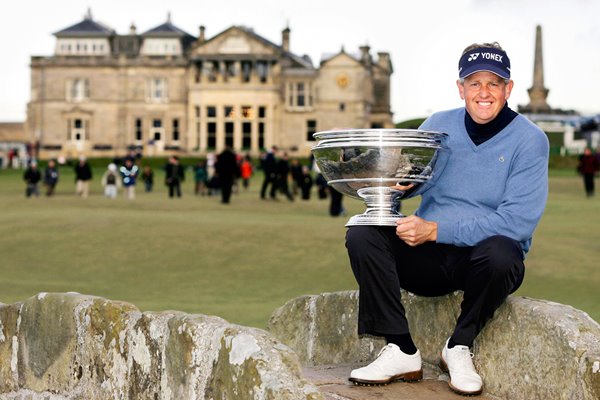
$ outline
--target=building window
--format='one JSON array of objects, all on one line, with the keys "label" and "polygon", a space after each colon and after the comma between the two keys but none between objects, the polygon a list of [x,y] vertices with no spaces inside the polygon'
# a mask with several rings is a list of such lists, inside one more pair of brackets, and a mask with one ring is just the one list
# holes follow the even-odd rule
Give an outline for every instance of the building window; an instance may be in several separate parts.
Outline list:
[{"label": "building window", "polygon": [[208,77],[208,81],[211,82],[217,82],[218,77],[220,68],[219,66],[219,62],[217,61],[213,61],[211,62],[207,62],[206,73]]},{"label": "building window", "polygon": [[232,106],[224,106],[224,114],[225,118],[231,119],[235,118],[235,114],[234,107]]},{"label": "building window", "polygon": [[315,139],[312,135],[317,132],[317,121],[315,120],[308,120],[306,121],[307,135],[307,141],[315,141]]},{"label": "building window", "polygon": [[70,140],[78,142],[86,140],[89,140],[90,136],[89,127],[89,122],[87,119],[77,118],[72,119],[67,119],[67,140]]},{"label": "building window", "polygon": [[138,141],[138,142],[143,140],[143,133],[142,120],[141,118],[137,118],[135,121],[135,130],[134,134],[135,136],[135,140]]},{"label": "building window", "polygon": [[175,141],[179,141],[180,139],[179,120],[180,119],[173,119],[172,122],[172,140]]},{"label": "building window", "polygon": [[253,106],[242,106],[242,118],[251,120],[254,119],[254,111],[252,107]]},{"label": "building window", "polygon": [[163,129],[162,120],[160,119],[153,119],[152,128],[152,132],[151,136],[154,141],[161,141],[162,139],[162,135]]},{"label": "building window", "polygon": [[268,78],[268,63],[265,61],[258,61],[256,66],[257,68],[257,73],[259,77],[260,82],[262,83],[266,83]]},{"label": "building window", "polygon": [[225,61],[224,79],[226,82],[228,81],[236,75],[236,65],[234,61]]},{"label": "building window", "polygon": [[263,122],[259,122],[258,125],[258,145],[259,149],[264,149],[265,147],[265,140],[264,136],[265,132],[265,123]]},{"label": "building window", "polygon": [[243,122],[242,125],[242,148],[245,149],[250,149],[251,147],[252,122]]},{"label": "building window", "polygon": [[303,109],[307,107],[312,107],[313,98],[311,90],[311,85],[307,82],[291,82],[288,84],[287,103],[288,107],[298,109]]},{"label": "building window", "polygon": [[67,100],[74,102],[79,102],[84,101],[89,99],[89,83],[88,79],[77,78],[68,82],[67,91]]},{"label": "building window", "polygon": [[250,61],[242,61],[241,65],[242,67],[242,82],[246,83],[250,82],[252,70],[252,62]]},{"label": "building window", "polygon": [[216,135],[217,127],[216,122],[208,122],[207,125],[207,148],[210,149],[215,149],[216,147]]},{"label": "building window", "polygon": [[224,129],[225,127],[225,146],[228,147],[233,148],[234,144],[234,122],[225,122]]},{"label": "building window", "polygon": [[266,116],[266,107],[262,106],[261,105],[258,109],[258,117],[261,118],[265,118]]},{"label": "building window", "polygon": [[168,83],[166,78],[153,78],[149,80],[149,96],[150,101],[155,102],[164,102],[168,100]]},{"label": "building window", "polygon": [[215,106],[208,106],[207,109],[207,117],[209,118],[213,118],[217,117],[217,113],[216,108]]},{"label": "building window", "polygon": [[343,103],[339,103],[339,110],[340,112],[344,112],[346,108],[346,107],[345,103],[341,102]]}]

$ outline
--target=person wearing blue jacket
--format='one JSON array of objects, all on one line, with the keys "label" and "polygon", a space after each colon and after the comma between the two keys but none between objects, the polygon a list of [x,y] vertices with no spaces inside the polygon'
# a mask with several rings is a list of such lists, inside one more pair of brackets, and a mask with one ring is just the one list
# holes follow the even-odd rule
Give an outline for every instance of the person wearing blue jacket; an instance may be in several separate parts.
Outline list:
[{"label": "person wearing blue jacket", "polygon": [[417,189],[422,198],[415,214],[398,220],[396,227],[354,226],[347,230],[346,243],[352,268],[360,288],[358,333],[385,337],[387,343],[373,363],[351,371],[350,380],[357,384],[384,384],[399,380],[413,381],[422,379],[421,356],[412,339],[402,303],[400,288],[421,296],[438,296],[461,290],[464,294],[455,329],[442,348],[440,366],[450,374],[449,387],[462,395],[476,395],[482,393],[483,383],[473,365],[470,347],[485,324],[510,293],[518,289],[524,278],[524,257],[530,248],[533,234],[545,207],[548,189],[548,140],[543,131],[524,117],[509,108],[507,103],[514,85],[510,77],[510,59],[497,42],[471,45],[460,56],[457,85],[464,107],[432,114],[419,129],[448,133],[447,149],[440,152],[432,179]]}]

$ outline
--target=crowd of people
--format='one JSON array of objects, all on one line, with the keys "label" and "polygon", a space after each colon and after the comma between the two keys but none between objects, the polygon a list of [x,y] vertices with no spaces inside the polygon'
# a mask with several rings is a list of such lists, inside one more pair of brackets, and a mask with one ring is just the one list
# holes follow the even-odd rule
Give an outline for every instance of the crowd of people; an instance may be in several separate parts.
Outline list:
[{"label": "crowd of people", "polygon": [[[205,159],[200,159],[193,165],[184,166],[178,156],[172,154],[162,169],[169,198],[181,198],[183,193],[182,187],[186,178],[186,170],[190,171],[193,178],[193,193],[198,196],[219,196],[223,204],[230,204],[232,194],[249,189],[251,180],[257,171],[263,171],[264,177],[260,191],[260,199],[277,201],[281,195],[291,202],[298,198],[306,201],[311,199],[313,186],[317,185],[317,195],[319,199],[331,198],[330,215],[336,216],[345,214],[342,204],[342,195],[329,187],[312,159],[307,166],[297,158],[290,159],[286,151],[281,151],[274,145],[269,151],[263,152],[255,163],[249,154],[244,155],[238,154],[228,148],[217,154],[209,153]],[[100,180],[105,198],[115,199],[121,193],[130,200],[135,199],[137,183],[142,181],[145,193],[154,191],[155,173],[151,165],[145,162],[139,153],[131,152],[125,157],[113,159],[107,166]],[[32,158],[24,173],[23,178],[26,184],[26,197],[40,196],[40,183],[46,187],[45,196],[52,196],[59,181],[59,171],[56,160],[50,160],[44,169],[40,170],[36,160]],[[75,178],[75,194],[86,199],[90,193],[90,185],[93,179],[93,170],[85,156],[80,156],[73,166]]]}]

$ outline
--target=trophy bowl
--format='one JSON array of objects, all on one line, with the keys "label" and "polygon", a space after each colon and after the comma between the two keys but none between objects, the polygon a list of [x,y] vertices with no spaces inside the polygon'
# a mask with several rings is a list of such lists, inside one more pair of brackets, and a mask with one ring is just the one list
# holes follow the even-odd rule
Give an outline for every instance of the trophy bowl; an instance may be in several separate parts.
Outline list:
[{"label": "trophy bowl", "polygon": [[395,226],[398,218],[405,217],[399,212],[400,201],[415,195],[419,186],[431,179],[436,161],[440,150],[445,148],[446,134],[441,132],[401,129],[352,129],[318,132],[313,135],[318,142],[311,150],[317,164],[323,176],[334,189],[352,198],[361,199],[366,203],[367,209],[364,213],[351,217],[346,226],[366,225]]}]

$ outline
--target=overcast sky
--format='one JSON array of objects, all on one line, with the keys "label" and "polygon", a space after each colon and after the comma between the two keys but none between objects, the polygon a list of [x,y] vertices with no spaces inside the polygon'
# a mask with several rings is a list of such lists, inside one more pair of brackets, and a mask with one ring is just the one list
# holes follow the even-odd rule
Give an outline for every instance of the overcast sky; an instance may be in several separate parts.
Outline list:
[{"label": "overcast sky", "polygon": [[277,44],[281,44],[281,32],[287,25],[291,28],[290,50],[299,55],[308,54],[316,67],[323,54],[337,52],[343,46],[347,52],[357,52],[360,45],[369,44],[372,54],[387,52],[391,54],[394,71],[392,78],[392,109],[395,121],[424,116],[436,111],[460,106],[461,102],[455,85],[458,59],[463,49],[473,42],[498,41],[508,53],[512,64],[512,75],[515,85],[509,104],[512,108],[528,103],[527,89],[532,85],[536,25],[542,25],[545,75],[545,86],[550,89],[548,102],[552,107],[574,109],[586,114],[600,113],[600,101],[597,96],[600,92],[600,1],[595,0],[322,0],[169,0],[17,0],[6,6],[0,15],[0,32],[2,43],[2,61],[0,65],[0,121],[21,121],[25,119],[26,104],[30,96],[29,62],[31,56],[52,55],[55,43],[53,33],[81,21],[89,6],[95,20],[108,25],[121,34],[127,33],[133,21],[139,34],[165,22],[169,11],[173,23],[194,36],[198,36],[198,26],[205,25],[208,39],[233,25],[243,25],[254,28],[255,32]]}]

